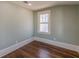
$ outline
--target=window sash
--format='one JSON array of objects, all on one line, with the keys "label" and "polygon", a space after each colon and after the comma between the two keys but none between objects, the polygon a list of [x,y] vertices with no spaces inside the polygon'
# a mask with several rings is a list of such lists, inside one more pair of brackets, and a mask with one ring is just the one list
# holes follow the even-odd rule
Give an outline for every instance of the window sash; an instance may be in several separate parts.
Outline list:
[{"label": "window sash", "polygon": [[40,22],[48,22],[49,15],[46,13],[44,14],[40,14]]},{"label": "window sash", "polygon": [[48,32],[48,24],[40,24],[40,32]]}]

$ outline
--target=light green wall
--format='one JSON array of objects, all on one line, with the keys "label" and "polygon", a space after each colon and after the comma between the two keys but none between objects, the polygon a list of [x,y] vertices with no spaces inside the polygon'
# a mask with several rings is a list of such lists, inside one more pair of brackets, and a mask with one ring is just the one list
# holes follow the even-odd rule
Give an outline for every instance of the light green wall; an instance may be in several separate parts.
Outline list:
[{"label": "light green wall", "polygon": [[79,44],[79,7],[78,5],[78,8],[77,12],[78,10],[77,14],[78,12],[77,21],[77,25],[78,23],[77,27],[78,27],[77,31],[77,35],[78,41],[77,41]]},{"label": "light green wall", "polygon": [[33,33],[33,12],[32,11],[18,6],[10,3],[11,2],[0,2],[0,50],[8,47],[16,43],[17,40],[19,42],[29,38],[32,37]]},{"label": "light green wall", "polygon": [[[49,9],[51,10],[51,33],[50,35],[46,34],[39,34],[37,31],[37,12],[39,11],[36,11],[32,12],[32,11],[18,6],[16,5],[11,4],[8,2],[0,2],[0,50],[8,47],[16,43],[17,40],[19,42],[29,38],[32,37],[33,33],[35,35],[34,36],[45,38],[52,40],[53,40],[55,36],[56,40],[57,41],[64,42],[76,45],[79,45],[79,6],[57,6],[49,8],[44,9],[44,10]],[[33,28],[33,22],[34,24],[34,29]],[[34,17],[34,22],[33,19],[33,15]],[[34,32],[32,31],[34,30],[35,31]]]},{"label": "light green wall", "polygon": [[79,14],[79,6],[75,6],[77,5],[73,6],[57,6],[49,8],[47,9],[51,10],[51,34],[50,35],[40,34],[37,32],[37,12],[39,11],[35,11],[34,14],[34,29],[35,27],[34,34],[35,36],[44,38],[53,40],[55,38],[57,39],[54,41],[58,41],[72,44],[77,45],[79,45],[79,16],[78,18]]}]

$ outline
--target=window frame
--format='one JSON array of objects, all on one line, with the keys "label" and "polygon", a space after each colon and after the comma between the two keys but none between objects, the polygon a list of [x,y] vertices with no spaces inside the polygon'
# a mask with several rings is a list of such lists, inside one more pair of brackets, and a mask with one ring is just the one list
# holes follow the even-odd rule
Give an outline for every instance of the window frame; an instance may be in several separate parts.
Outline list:
[{"label": "window frame", "polygon": [[[50,23],[51,25],[50,20],[50,10],[45,10],[47,11],[41,11],[37,13],[37,18],[38,20],[37,25],[37,29],[38,33],[43,34],[50,34],[50,30],[51,32],[50,27]],[[48,32],[40,32],[40,14],[46,14],[47,12],[48,16]]]}]

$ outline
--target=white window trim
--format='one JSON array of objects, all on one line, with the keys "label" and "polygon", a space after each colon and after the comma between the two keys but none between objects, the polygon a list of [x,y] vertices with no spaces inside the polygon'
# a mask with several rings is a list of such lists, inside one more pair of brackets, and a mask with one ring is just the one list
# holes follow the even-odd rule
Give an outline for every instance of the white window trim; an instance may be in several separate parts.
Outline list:
[{"label": "white window trim", "polygon": [[[50,26],[51,22],[50,21],[50,10],[45,10],[47,11],[41,11],[37,13],[37,20],[38,18],[37,27],[37,32],[41,34],[50,34],[51,31]],[[40,17],[39,19],[40,14],[45,14],[43,13],[48,13],[49,14],[48,25],[48,32],[40,32]]]}]

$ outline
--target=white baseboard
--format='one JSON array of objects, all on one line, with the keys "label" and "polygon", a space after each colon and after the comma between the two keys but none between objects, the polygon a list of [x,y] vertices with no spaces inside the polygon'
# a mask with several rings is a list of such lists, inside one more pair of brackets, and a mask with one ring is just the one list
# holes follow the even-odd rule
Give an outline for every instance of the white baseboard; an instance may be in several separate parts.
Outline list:
[{"label": "white baseboard", "polygon": [[29,39],[27,39],[23,41],[13,45],[9,47],[2,50],[0,50],[0,57],[1,57],[10,53],[23,46],[33,41],[33,39],[31,38]]},{"label": "white baseboard", "polygon": [[79,46],[74,45],[66,43],[59,42],[47,39],[37,37],[33,37],[33,38],[28,39],[13,45],[9,47],[2,50],[0,50],[0,57],[1,57],[10,53],[23,46],[29,43],[30,43],[35,40],[38,41],[46,43],[53,45],[54,45],[64,48],[69,49],[75,51],[79,53]]},{"label": "white baseboard", "polygon": [[53,45],[54,45],[64,48],[69,49],[75,51],[79,53],[79,46],[66,43],[64,43],[60,42],[47,39],[36,37],[32,38],[37,41],[38,41],[46,43]]}]

